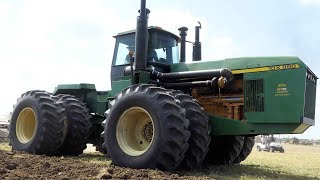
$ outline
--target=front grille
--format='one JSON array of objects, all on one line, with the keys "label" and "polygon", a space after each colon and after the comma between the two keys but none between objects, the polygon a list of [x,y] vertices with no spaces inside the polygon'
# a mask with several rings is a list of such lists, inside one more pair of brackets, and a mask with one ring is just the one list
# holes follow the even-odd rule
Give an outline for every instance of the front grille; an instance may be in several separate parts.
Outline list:
[{"label": "front grille", "polygon": [[315,115],[316,99],[315,100],[316,94],[316,80],[314,81],[313,81],[309,79],[306,80],[305,97],[305,102],[304,113],[304,117],[310,118],[311,119],[315,119]]},{"label": "front grille", "polygon": [[244,81],[244,98],[245,96],[244,103],[244,111],[247,112],[263,112],[264,110],[264,90],[263,79],[258,79],[254,80],[248,80]]}]

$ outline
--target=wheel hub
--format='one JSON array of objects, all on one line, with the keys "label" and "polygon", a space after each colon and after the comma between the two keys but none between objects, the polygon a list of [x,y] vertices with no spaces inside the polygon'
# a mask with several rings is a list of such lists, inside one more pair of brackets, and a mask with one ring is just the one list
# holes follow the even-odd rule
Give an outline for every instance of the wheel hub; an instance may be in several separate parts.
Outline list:
[{"label": "wheel hub", "polygon": [[127,154],[133,156],[137,156],[141,155],[147,151],[151,145],[154,137],[154,125],[153,120],[150,114],[144,109],[140,107],[132,107],[123,112],[118,121],[116,132],[116,136],[119,147]]},{"label": "wheel hub", "polygon": [[23,109],[22,109],[18,116],[16,123],[16,134],[19,141],[24,144],[28,143],[33,137],[36,131],[36,127],[37,121],[35,113],[31,108],[27,107]]},{"label": "wheel hub", "polygon": [[145,139],[149,142],[151,142],[153,134],[153,126],[152,122],[150,122],[144,126],[143,134]]}]

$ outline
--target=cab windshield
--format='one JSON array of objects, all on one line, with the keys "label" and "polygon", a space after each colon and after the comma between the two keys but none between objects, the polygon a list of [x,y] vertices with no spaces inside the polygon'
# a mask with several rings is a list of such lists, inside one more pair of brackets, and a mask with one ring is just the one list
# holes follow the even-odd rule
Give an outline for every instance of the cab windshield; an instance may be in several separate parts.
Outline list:
[{"label": "cab windshield", "polygon": [[[147,61],[159,62],[161,63],[170,64],[179,63],[179,52],[178,43],[176,39],[166,33],[155,31],[149,32],[148,53],[147,57]],[[129,55],[128,55],[130,51],[135,52],[135,34],[128,34],[126,35],[116,37],[116,43],[113,61],[113,66],[126,65],[130,64],[130,59]],[[135,57],[135,54],[132,56]]]},{"label": "cab windshield", "polygon": [[178,63],[179,61],[179,53],[178,42],[172,37],[164,33],[158,32],[154,32],[150,34],[152,35],[149,39],[148,54],[148,61],[161,62],[159,63],[171,64]]}]

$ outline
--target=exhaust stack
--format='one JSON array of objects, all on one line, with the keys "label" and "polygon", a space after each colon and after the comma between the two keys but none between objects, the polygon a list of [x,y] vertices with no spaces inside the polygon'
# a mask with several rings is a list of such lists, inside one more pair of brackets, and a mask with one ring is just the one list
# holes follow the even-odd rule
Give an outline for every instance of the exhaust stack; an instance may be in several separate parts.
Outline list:
[{"label": "exhaust stack", "polygon": [[198,21],[199,25],[200,26],[196,26],[195,29],[195,41],[193,45],[193,61],[200,61],[201,59],[201,44],[199,36],[200,36],[201,23],[199,22]]},{"label": "exhaust stack", "polygon": [[146,7],[146,0],[141,0],[140,10],[139,11],[140,15],[137,18],[136,36],[135,43],[136,43],[135,48],[135,63],[134,61],[135,70],[146,70],[147,66],[147,59],[148,39],[148,16],[150,12]]},{"label": "exhaust stack", "polygon": [[180,31],[181,43],[180,58],[180,62],[185,62],[186,48],[186,39],[188,28],[186,27],[182,27],[178,29]]}]

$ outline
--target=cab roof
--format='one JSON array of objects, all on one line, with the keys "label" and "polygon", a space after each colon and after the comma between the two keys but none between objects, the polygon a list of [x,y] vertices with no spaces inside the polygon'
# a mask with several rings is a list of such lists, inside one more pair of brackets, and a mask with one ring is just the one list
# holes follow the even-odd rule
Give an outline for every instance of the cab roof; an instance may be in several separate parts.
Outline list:
[{"label": "cab roof", "polygon": [[[149,32],[156,31],[164,33],[174,38],[179,42],[181,42],[181,41],[180,37],[170,32],[165,30],[158,26],[149,26],[148,29]],[[136,31],[136,29],[128,31],[118,33],[118,34],[112,37],[116,38],[117,38],[117,37],[126,35],[130,34],[134,34]]]}]

